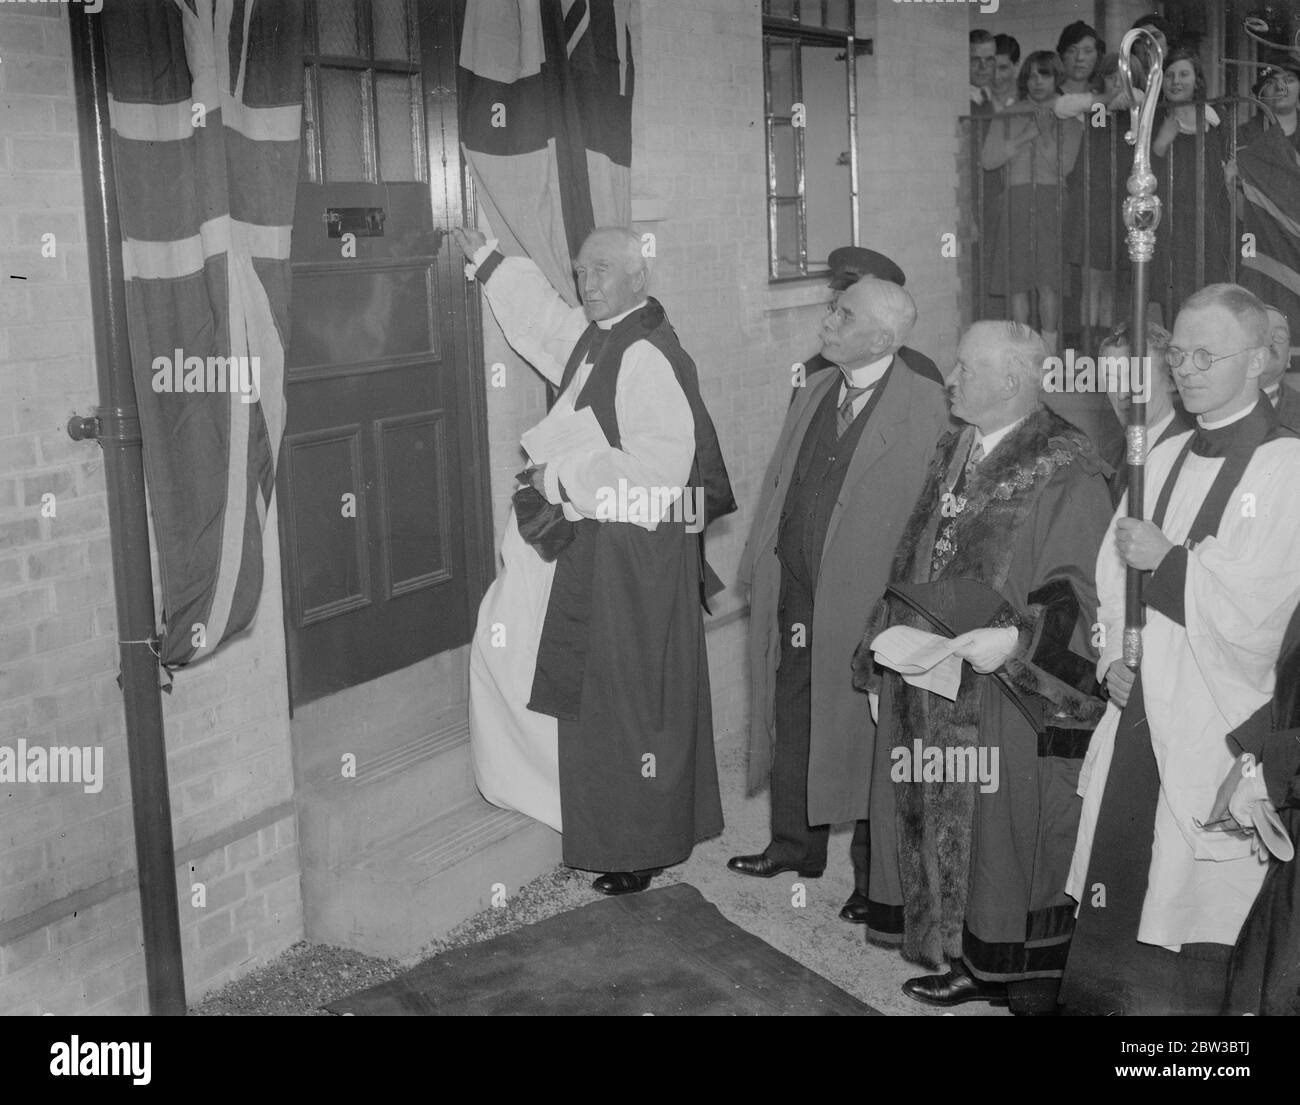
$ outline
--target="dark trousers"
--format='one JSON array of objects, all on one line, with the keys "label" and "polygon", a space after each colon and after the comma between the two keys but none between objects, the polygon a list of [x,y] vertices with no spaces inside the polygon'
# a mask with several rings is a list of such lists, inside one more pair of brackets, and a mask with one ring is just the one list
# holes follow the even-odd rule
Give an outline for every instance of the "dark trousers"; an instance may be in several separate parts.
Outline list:
[{"label": "dark trousers", "polygon": [[[765,851],[770,858],[818,872],[826,866],[829,825],[809,826],[807,803],[808,770],[811,732],[811,689],[812,595],[808,587],[783,567],[778,618],[781,637],[781,651],[775,686],[775,741],[770,786],[772,842]],[[867,892],[870,851],[868,821],[857,821],[850,850],[856,889]],[[803,626],[801,646],[793,643],[799,626]]]}]

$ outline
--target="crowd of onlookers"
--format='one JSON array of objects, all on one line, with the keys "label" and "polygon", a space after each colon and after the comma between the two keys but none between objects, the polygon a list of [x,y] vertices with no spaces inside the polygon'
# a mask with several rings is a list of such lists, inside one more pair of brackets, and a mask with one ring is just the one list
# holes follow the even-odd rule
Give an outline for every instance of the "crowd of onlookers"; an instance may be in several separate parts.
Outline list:
[{"label": "crowd of onlookers", "polygon": [[[1080,330],[1108,329],[1127,314],[1130,271],[1121,212],[1134,151],[1123,138],[1142,99],[1154,53],[1144,36],[1136,46],[1132,70],[1133,103],[1124,91],[1119,53],[1109,52],[1098,30],[1080,20],[1063,29],[1054,50],[1036,50],[1023,59],[1016,38],[979,29],[970,34],[970,101],[983,179],[976,182],[980,280],[989,309],[1021,323],[1035,322],[1053,352],[1076,322],[1062,318],[1062,298],[1078,297]],[[1157,15],[1146,15],[1134,22],[1160,44],[1164,75],[1150,148],[1162,210],[1149,286],[1156,316],[1167,321],[1194,289],[1231,278],[1235,234],[1231,212],[1238,153],[1273,129],[1300,152],[1297,102],[1300,97],[1300,63],[1262,68],[1251,92],[1261,109],[1238,127],[1228,126],[1229,109],[1207,103],[1204,67],[1197,50],[1177,40],[1172,25]]]}]

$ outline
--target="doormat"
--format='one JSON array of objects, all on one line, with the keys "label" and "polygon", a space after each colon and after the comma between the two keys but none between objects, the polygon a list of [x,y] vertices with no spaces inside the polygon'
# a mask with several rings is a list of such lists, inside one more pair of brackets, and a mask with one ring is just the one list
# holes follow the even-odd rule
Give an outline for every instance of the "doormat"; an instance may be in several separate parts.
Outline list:
[{"label": "doormat", "polygon": [[680,883],[649,891],[607,898],[474,945],[449,950],[393,980],[327,1005],[336,1014],[373,1015],[883,1015],[728,920],[691,885]]}]

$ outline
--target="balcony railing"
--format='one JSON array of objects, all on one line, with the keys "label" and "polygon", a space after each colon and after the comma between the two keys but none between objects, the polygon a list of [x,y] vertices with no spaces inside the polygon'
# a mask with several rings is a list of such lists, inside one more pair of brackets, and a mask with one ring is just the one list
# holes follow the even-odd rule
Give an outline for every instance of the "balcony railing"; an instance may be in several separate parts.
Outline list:
[{"label": "balcony railing", "polygon": [[[1104,115],[1105,126],[1093,125],[1102,116],[1090,111],[1079,119],[1055,120],[1055,165],[1029,150],[1027,183],[1010,184],[1013,167],[1025,178],[1024,160],[985,170],[980,158],[992,128],[1022,125],[1009,122],[1019,117],[1034,126],[1032,113],[1012,112],[989,116],[962,117],[960,180],[964,192],[968,237],[974,244],[965,283],[968,319],[1010,317],[1009,293],[1036,291],[1038,281],[1028,280],[1016,264],[1028,257],[1030,271],[1060,293],[1059,342],[1092,354],[1110,326],[1130,314],[1130,271],[1121,209],[1132,164],[1132,148],[1123,138],[1130,125],[1129,112]],[[1226,97],[1194,103],[1195,132],[1178,134],[1165,156],[1151,158],[1163,207],[1149,283],[1154,318],[1170,326],[1180,300],[1206,283],[1237,280],[1241,244],[1240,201],[1231,173],[1238,145],[1258,123],[1240,121],[1246,107],[1260,107],[1258,101]],[[1206,129],[1207,111],[1212,108],[1220,122]],[[1053,273],[1041,271],[1044,257]],[[1056,240],[1039,241],[1046,232]],[[1164,115],[1157,115],[1156,135]]]}]

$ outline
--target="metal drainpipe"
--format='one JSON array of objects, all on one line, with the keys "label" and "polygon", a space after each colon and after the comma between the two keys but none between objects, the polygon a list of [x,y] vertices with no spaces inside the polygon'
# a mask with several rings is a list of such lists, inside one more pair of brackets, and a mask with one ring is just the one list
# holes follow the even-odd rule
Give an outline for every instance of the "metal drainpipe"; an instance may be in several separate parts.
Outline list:
[{"label": "metal drainpipe", "polygon": [[105,54],[101,23],[74,4],[69,10],[85,208],[100,406],[90,418],[71,418],[67,430],[74,440],[97,439],[104,453],[120,658],[149,1008],[154,1015],[184,1015],[186,1008],[172,827],[158,661],[150,642],[156,628],[140,427],[132,377],[115,178],[111,146]]}]

